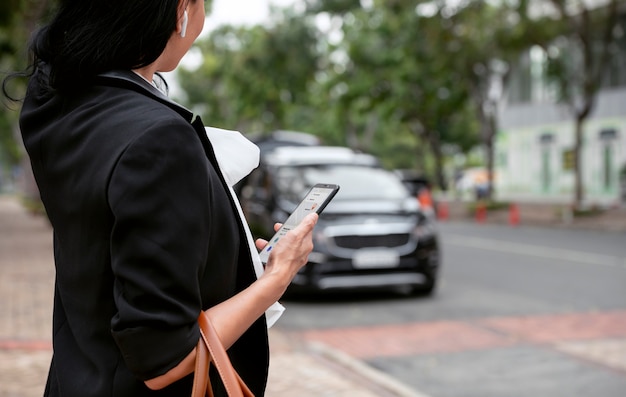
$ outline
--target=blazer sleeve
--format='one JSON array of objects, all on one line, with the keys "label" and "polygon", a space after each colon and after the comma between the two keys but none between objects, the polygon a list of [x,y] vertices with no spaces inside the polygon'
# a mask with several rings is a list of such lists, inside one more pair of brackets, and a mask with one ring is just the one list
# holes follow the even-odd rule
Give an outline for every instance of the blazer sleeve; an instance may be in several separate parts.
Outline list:
[{"label": "blazer sleeve", "polygon": [[195,346],[200,335],[196,319],[202,308],[199,278],[207,260],[210,218],[209,213],[210,200],[208,187],[210,183],[209,164],[198,137],[192,127],[181,119],[157,123],[143,133],[124,151],[112,173],[108,190],[108,198],[114,218],[111,240],[111,259],[114,278],[114,296],[117,312],[111,322],[112,334],[121,351],[127,366],[138,378],[145,380],[161,375],[178,364]]}]

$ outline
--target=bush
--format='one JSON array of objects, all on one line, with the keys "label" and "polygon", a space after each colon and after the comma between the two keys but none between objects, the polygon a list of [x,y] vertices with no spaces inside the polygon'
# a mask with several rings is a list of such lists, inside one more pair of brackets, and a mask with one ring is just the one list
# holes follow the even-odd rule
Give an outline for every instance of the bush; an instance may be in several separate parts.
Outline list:
[{"label": "bush", "polygon": [[471,202],[467,204],[467,210],[470,215],[474,215],[479,205],[483,205],[487,211],[496,211],[508,209],[511,203],[507,201],[483,200],[476,200],[478,201]]}]

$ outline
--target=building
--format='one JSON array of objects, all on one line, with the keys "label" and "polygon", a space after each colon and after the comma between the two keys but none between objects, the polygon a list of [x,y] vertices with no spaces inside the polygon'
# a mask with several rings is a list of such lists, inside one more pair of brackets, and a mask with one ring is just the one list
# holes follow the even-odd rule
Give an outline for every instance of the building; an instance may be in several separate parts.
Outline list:
[{"label": "building", "polygon": [[[574,117],[566,106],[556,102],[554,89],[546,81],[543,71],[545,67],[545,53],[540,48],[532,48],[522,58],[512,78],[506,100],[499,112],[499,129],[495,145],[496,196],[502,200],[535,201],[570,203],[574,202],[575,180],[573,155],[575,123]],[[584,125],[581,155],[585,204],[593,205],[613,205],[626,202],[624,194],[626,171],[626,10],[622,9],[618,30],[619,36],[608,70],[603,76],[602,88],[597,98],[596,106]]]}]

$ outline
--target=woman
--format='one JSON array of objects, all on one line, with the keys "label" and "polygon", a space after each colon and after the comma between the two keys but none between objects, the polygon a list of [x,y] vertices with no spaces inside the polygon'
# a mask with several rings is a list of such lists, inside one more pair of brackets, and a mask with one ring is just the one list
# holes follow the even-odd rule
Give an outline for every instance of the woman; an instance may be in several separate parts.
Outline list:
[{"label": "woman", "polygon": [[[22,133],[45,208],[53,226],[56,273],[53,338],[54,351],[45,396],[189,396],[198,334],[197,316],[203,309],[209,314],[239,373],[257,397],[264,394],[269,358],[265,310],[278,300],[294,276],[305,263],[312,248],[311,234],[318,217],[311,215],[276,246],[263,274],[257,279],[253,267],[253,258],[241,218],[200,119],[171,101],[154,86],[156,73],[173,70],[203,29],[205,13],[203,0],[64,0],[51,23],[36,33],[32,46],[34,65],[20,119]],[[219,379],[213,378],[216,395],[225,395]],[[267,242],[258,239],[257,250]]]}]

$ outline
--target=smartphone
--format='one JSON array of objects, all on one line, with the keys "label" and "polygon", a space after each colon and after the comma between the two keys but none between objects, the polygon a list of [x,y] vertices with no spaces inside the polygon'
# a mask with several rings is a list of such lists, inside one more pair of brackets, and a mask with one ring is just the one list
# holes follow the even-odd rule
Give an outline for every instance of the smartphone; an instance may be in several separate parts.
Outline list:
[{"label": "smartphone", "polygon": [[303,219],[307,215],[312,212],[320,214],[323,210],[336,194],[339,190],[339,186],[335,184],[315,184],[309,191],[293,212],[260,253],[260,257],[263,264],[267,263],[268,258],[271,251],[279,240],[290,230],[296,227]]}]

